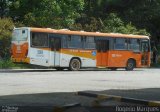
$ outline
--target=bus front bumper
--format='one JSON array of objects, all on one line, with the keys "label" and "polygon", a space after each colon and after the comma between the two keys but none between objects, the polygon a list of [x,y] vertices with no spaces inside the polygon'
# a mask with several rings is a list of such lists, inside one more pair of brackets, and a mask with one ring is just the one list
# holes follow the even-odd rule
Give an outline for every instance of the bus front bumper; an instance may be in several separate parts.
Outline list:
[{"label": "bus front bumper", "polygon": [[11,58],[12,62],[21,63],[30,63],[30,58]]}]

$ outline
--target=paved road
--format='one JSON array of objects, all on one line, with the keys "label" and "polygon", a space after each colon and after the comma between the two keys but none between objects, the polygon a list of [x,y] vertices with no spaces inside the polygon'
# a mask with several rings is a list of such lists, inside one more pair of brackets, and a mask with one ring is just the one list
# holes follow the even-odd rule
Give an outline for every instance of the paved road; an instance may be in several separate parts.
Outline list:
[{"label": "paved road", "polygon": [[[17,71],[8,71],[0,70],[0,104],[4,103],[5,104],[15,104],[20,105],[18,104],[35,105],[33,104],[49,105],[71,103],[75,101],[81,101],[83,97],[78,97],[74,96],[73,98],[73,93],[77,91],[92,91],[98,93],[102,93],[116,95],[131,97],[150,100],[155,100],[160,101],[160,69],[148,69],[136,69],[133,71],[128,71],[120,70],[116,71],[102,70],[85,70],[73,72],[71,71],[56,71],[52,70],[46,71],[45,70],[39,71],[29,71],[23,70],[19,72]],[[90,100],[88,98],[85,98],[87,104]],[[64,99],[62,103],[57,101]],[[72,100],[75,98],[77,100]],[[73,99],[70,98],[72,96]]]}]

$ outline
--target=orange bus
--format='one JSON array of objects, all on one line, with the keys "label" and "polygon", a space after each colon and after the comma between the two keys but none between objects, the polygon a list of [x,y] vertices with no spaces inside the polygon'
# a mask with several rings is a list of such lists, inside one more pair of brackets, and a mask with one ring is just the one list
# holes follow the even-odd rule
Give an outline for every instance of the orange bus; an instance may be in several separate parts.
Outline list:
[{"label": "orange bus", "polygon": [[118,68],[124,68],[127,70],[132,70],[137,67],[150,67],[150,40],[148,36],[138,35],[133,35],[113,33],[88,32],[82,31],[72,31],[65,29],[56,30],[49,28],[39,28],[23,27],[13,29],[12,45],[11,49],[12,55],[12,61],[19,63],[26,63],[34,65],[38,65],[48,67],[52,67],[58,70],[62,70],[65,68],[75,71],[80,70],[80,68],[92,67],[103,68],[108,68],[112,70],[116,70]]}]

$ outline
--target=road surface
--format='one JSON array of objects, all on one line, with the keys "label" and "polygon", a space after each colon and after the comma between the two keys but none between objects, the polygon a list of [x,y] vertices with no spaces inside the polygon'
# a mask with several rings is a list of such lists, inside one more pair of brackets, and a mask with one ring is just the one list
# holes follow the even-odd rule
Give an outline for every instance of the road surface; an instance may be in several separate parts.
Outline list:
[{"label": "road surface", "polygon": [[91,70],[71,71],[66,71],[44,70],[35,70],[37,71],[29,70],[31,71],[25,70],[18,71],[16,70],[0,70],[0,105],[56,105],[63,105],[69,103],[79,102],[85,104],[83,105],[87,104],[94,99],[74,95],[75,92],[80,91],[87,91],[106,94],[123,96],[148,100],[153,100],[160,101],[160,69],[148,68],[150,69],[135,69],[134,71],[116,70],[118,71],[100,70]]}]

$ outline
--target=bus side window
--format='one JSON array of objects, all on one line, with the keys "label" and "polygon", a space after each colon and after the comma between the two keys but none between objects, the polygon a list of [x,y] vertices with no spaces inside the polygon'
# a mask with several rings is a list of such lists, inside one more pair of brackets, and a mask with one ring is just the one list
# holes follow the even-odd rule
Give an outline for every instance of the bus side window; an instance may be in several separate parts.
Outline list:
[{"label": "bus side window", "polygon": [[129,50],[133,50],[135,52],[140,52],[140,39],[130,39],[129,42]]},{"label": "bus side window", "polygon": [[101,50],[101,45],[102,47],[100,40],[96,40],[96,48],[99,53]]},{"label": "bus side window", "polygon": [[103,51],[105,52],[109,50],[109,40],[105,40],[104,43],[104,50]]},{"label": "bus side window", "polygon": [[62,35],[62,48],[68,48],[68,35]]},{"label": "bus side window", "polygon": [[48,39],[48,34],[46,33],[41,33],[35,32],[37,33],[32,33],[31,40],[32,41],[31,44],[32,47],[48,47],[49,46]]},{"label": "bus side window", "polygon": [[141,50],[142,52],[146,52],[150,51],[149,46],[149,42],[147,40],[145,41],[142,40],[141,45]]},{"label": "bus side window", "polygon": [[75,49],[80,48],[82,48],[82,44],[83,46],[81,39],[82,41],[81,36],[77,35],[72,35],[68,37],[68,47],[71,48],[77,48]]},{"label": "bus side window", "polygon": [[53,49],[54,49],[54,38],[50,38],[50,48]]},{"label": "bus side window", "polygon": [[95,41],[95,37],[86,36],[88,37],[85,38],[84,47],[86,49],[95,49],[96,46]]},{"label": "bus side window", "polygon": [[127,40],[124,38],[116,38],[114,44],[114,49],[119,50],[127,50]]}]

